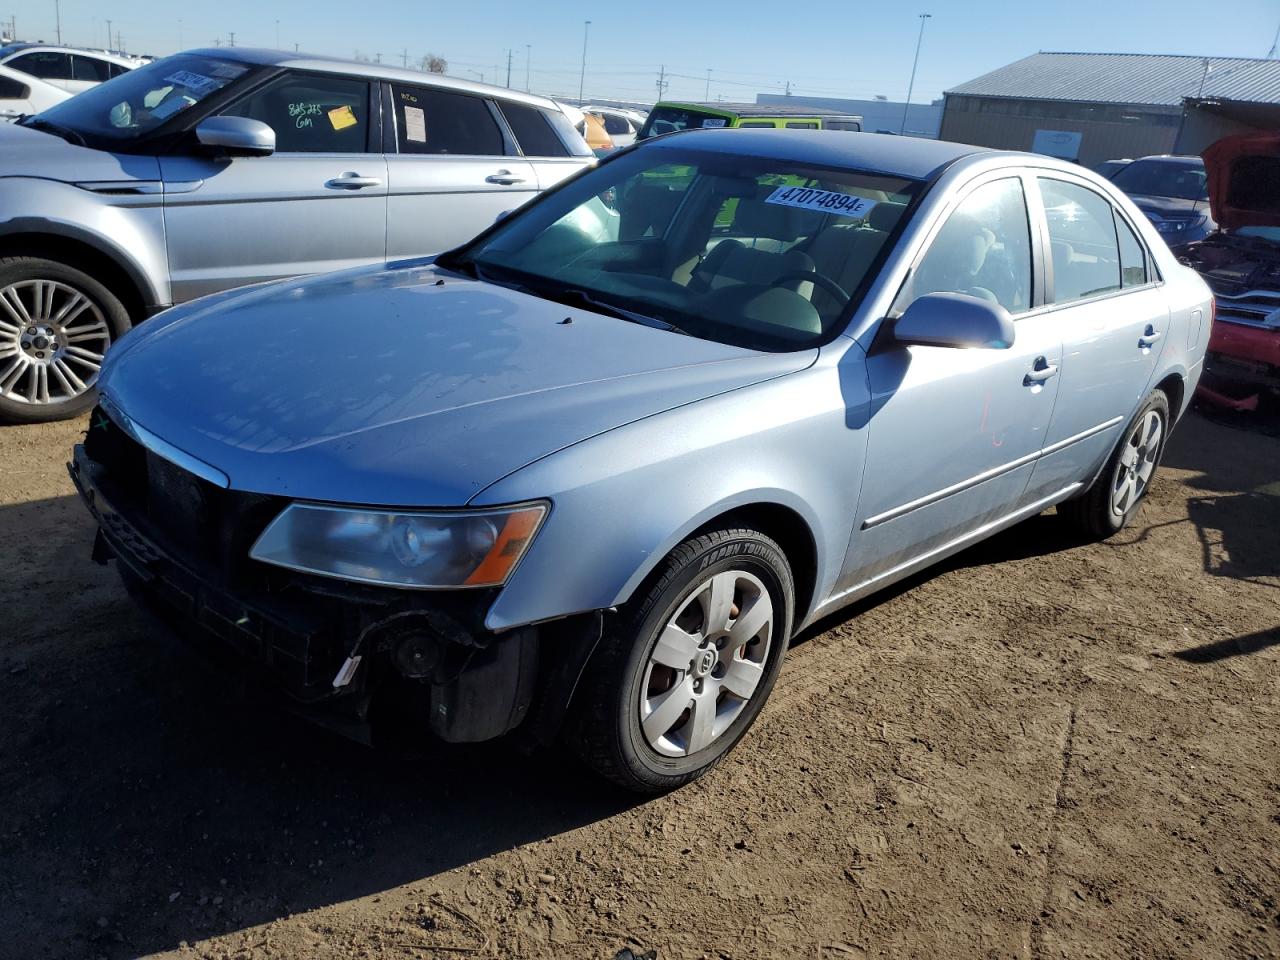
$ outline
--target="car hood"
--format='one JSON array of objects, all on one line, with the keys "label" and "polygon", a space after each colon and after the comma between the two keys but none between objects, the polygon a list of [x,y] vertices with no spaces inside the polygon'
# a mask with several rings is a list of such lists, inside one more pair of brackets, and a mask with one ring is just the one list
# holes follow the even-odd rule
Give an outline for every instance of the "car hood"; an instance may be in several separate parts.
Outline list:
[{"label": "car hood", "polygon": [[421,262],[415,265],[368,268],[225,294],[169,311],[130,333],[109,355],[100,381],[106,404],[167,443],[226,474],[235,489],[307,499],[383,505],[459,506],[496,480],[556,450],[632,421],[811,365],[817,350],[772,355],[715,343],[564,306],[500,286],[470,280]]},{"label": "car hood", "polygon": [[1227,137],[1214,143],[1203,153],[1213,217],[1221,228],[1230,230],[1245,226],[1280,226],[1280,139],[1280,131]]},{"label": "car hood", "polygon": [[32,177],[77,183],[123,181],[156,180],[160,178],[158,161],[154,157],[112,153],[76,145],[53,134],[12,123],[2,123],[0,127],[0,177]]},{"label": "car hood", "polygon": [[1171,220],[1188,219],[1201,213],[1208,213],[1208,202],[1188,199],[1147,195],[1130,195],[1130,199],[1148,216],[1153,215],[1161,219]]}]

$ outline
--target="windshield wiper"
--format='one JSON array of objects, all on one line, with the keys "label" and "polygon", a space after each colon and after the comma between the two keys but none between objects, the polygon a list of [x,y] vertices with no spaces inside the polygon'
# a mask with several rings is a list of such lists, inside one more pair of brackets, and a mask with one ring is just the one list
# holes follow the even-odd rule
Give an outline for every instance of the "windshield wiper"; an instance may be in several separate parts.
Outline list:
[{"label": "windshield wiper", "polygon": [[532,291],[537,295],[570,306],[579,306],[605,315],[654,328],[686,335],[690,335],[674,323],[638,312],[629,310],[601,300],[586,291],[574,287],[555,291],[539,290]]},{"label": "windshield wiper", "polygon": [[79,146],[86,146],[87,144],[83,136],[77,131],[73,129],[48,120],[38,115],[32,115],[17,121],[23,126],[43,130]]}]

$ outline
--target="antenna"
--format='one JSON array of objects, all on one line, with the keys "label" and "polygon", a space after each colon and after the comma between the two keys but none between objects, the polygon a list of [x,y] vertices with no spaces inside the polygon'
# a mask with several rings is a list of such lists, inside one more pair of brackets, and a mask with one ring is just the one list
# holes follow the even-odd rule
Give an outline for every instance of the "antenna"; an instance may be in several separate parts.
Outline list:
[{"label": "antenna", "polygon": [[1269,51],[1268,51],[1266,59],[1276,59],[1278,48],[1280,48],[1280,23],[1278,23],[1276,33]]}]

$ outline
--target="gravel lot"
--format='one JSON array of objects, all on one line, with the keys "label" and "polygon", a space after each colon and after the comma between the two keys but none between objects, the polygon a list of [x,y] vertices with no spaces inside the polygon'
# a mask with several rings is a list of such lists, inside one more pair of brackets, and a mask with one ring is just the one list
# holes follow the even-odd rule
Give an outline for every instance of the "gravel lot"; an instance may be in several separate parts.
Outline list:
[{"label": "gravel lot", "polygon": [[795,647],[758,728],[711,777],[668,797],[637,804],[554,756],[526,759],[500,745],[381,755],[234,697],[150,633],[120,590],[114,570],[89,563],[93,526],[74,496],[62,463],[84,422],[0,430],[0,956],[612,958],[623,946],[656,950],[659,958],[860,957],[1280,957],[1280,428],[1193,415],[1180,427],[1138,524],[1107,544],[1083,546],[1066,538],[1052,514],[1036,518],[895,591],[822,624]]}]

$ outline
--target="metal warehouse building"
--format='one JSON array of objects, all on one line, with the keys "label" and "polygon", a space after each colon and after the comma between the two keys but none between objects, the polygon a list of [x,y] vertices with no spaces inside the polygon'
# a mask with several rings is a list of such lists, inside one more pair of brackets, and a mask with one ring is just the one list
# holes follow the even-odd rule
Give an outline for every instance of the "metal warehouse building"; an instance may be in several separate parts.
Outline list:
[{"label": "metal warehouse building", "polygon": [[1233,133],[1280,128],[1280,60],[1137,54],[1081,53],[1037,53],[945,92],[940,139],[972,144],[1047,153],[1091,165],[1104,160],[1170,153],[1198,154],[1213,141]]}]

